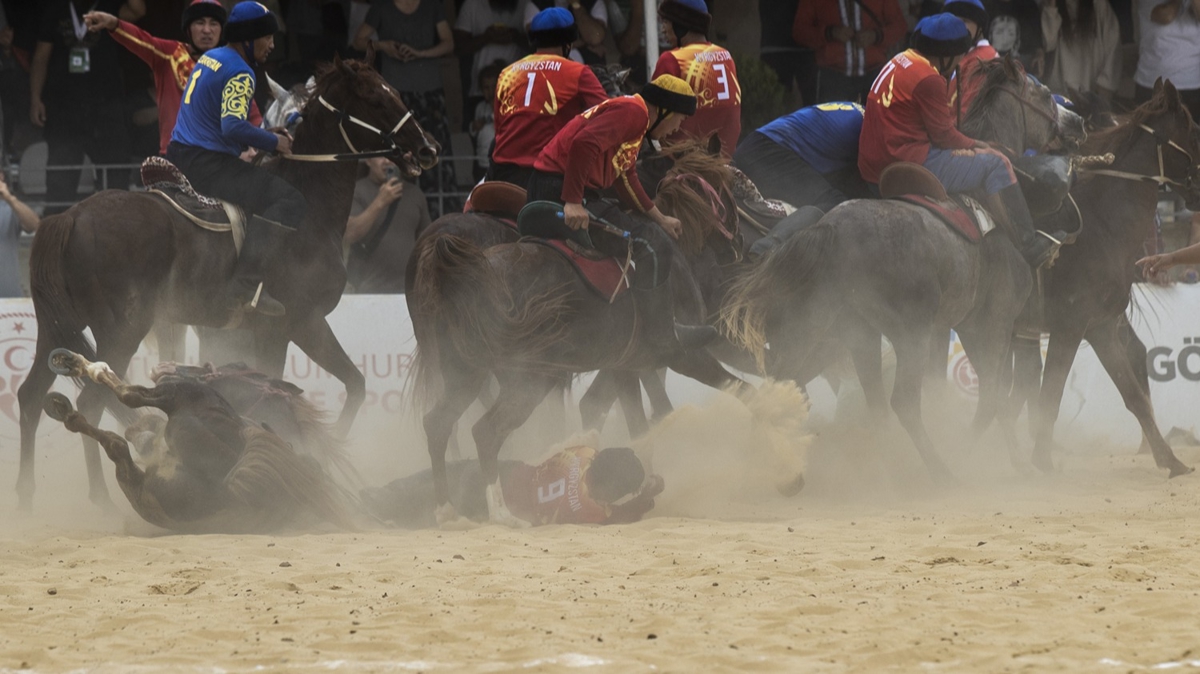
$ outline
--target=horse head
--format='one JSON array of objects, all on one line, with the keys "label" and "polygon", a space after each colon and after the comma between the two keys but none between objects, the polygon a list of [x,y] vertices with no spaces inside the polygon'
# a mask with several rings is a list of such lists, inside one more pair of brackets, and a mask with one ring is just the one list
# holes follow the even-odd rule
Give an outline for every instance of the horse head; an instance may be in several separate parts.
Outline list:
[{"label": "horse head", "polygon": [[1028,148],[1042,152],[1059,143],[1069,149],[1076,147],[1083,140],[1084,125],[1078,116],[1058,105],[1048,88],[1027,74],[1019,64],[1009,56],[982,64],[978,73],[983,82],[962,125],[963,132],[969,136],[997,144],[1016,156],[1023,154]]},{"label": "horse head", "polygon": [[297,129],[297,149],[302,143],[331,154],[362,153],[392,150],[391,157],[410,178],[437,164],[440,146],[421,126],[402,102],[397,92],[366,62],[354,60],[343,61],[335,56],[334,63],[319,69],[311,95],[303,109],[303,122]]},{"label": "horse head", "polygon": [[670,148],[669,153],[674,159],[673,165],[658,184],[655,202],[663,212],[679,218],[683,225],[683,232],[678,243],[685,254],[695,256],[705,249],[712,251],[721,265],[740,259],[742,242],[738,226],[738,215],[731,188],[734,178],[733,173],[719,154],[713,155],[705,143],[689,142]]},{"label": "horse head", "polygon": [[1155,83],[1152,99],[1136,110],[1129,124],[1139,123],[1141,129],[1153,135],[1156,148],[1156,158],[1160,180],[1169,180],[1172,188],[1181,194],[1190,210],[1200,210],[1200,131],[1174,85],[1170,81],[1159,78]]},{"label": "horse head", "polygon": [[636,93],[636,88],[629,80],[631,69],[618,64],[606,64],[601,66],[591,66],[591,69],[596,76],[608,96],[612,98]]},{"label": "horse head", "polygon": [[310,98],[315,85],[315,79],[311,76],[303,87],[296,86],[289,90],[283,87],[273,80],[269,74],[265,74],[266,79],[273,99],[263,115],[264,124],[265,128],[286,128],[293,133],[300,118],[300,111]]}]

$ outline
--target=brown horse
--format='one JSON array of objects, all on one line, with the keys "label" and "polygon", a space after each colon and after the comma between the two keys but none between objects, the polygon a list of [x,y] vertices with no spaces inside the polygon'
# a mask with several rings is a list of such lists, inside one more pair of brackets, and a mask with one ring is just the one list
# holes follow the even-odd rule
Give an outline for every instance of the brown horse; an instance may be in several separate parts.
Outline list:
[{"label": "brown horse", "polygon": [[[38,338],[33,369],[18,393],[21,413],[21,461],[17,487],[21,510],[32,508],[34,447],[42,399],[54,381],[46,359],[55,348],[65,348],[110,365],[123,374],[138,346],[159,317],[175,323],[221,327],[238,319],[219,303],[224,283],[232,276],[237,257],[231,236],[198,228],[157,195],[108,190],[87,199],[66,212],[44,220],[34,241],[31,263],[31,282],[38,323]],[[365,397],[365,379],[334,336],[325,318],[339,302],[346,278],[342,258],[342,239],[356,179],[357,162],[329,160],[358,158],[354,148],[394,155],[410,176],[436,163],[439,148],[411,118],[392,133],[407,112],[396,93],[366,63],[337,61],[320,73],[293,142],[295,156],[313,161],[276,161],[271,167],[306,195],[309,205],[305,220],[265,269],[265,287],[288,308],[286,316],[272,319],[253,313],[240,318],[256,336],[257,368],[275,376],[282,374],[289,342],[295,342],[311,359],[346,385],[347,399],[337,423],[345,435]],[[77,401],[80,413],[94,426],[105,408],[118,402],[107,388],[86,384]],[[84,439],[92,501],[109,502],[96,442]],[[95,351],[84,337],[83,330],[90,327],[95,340]]]},{"label": "brown horse", "polygon": [[[1083,229],[1074,245],[1064,247],[1057,263],[1043,274],[1044,307],[1033,319],[1017,326],[1022,332],[1049,333],[1049,346],[1043,375],[1039,340],[1018,341],[1014,349],[1016,365],[1013,395],[1003,403],[999,412],[1002,432],[1011,449],[1016,446],[1015,421],[1026,401],[1030,400],[1035,443],[1032,461],[1040,470],[1052,470],[1051,449],[1065,384],[1081,342],[1086,339],[1118,389],[1128,410],[1137,418],[1158,467],[1167,469],[1172,477],[1193,471],[1175,456],[1156,425],[1150,396],[1145,347],[1130,326],[1126,314],[1137,273],[1135,261],[1143,255],[1143,244],[1153,225],[1159,186],[1166,183],[1184,195],[1191,209],[1200,209],[1200,141],[1193,121],[1172,84],[1158,81],[1152,99],[1135,110],[1129,118],[1117,127],[1093,135],[1081,150],[1086,155],[1101,156],[1111,152],[1115,159],[1105,168],[1087,170],[1070,192],[1082,215]],[[1040,398],[1033,404],[1040,380]]]}]

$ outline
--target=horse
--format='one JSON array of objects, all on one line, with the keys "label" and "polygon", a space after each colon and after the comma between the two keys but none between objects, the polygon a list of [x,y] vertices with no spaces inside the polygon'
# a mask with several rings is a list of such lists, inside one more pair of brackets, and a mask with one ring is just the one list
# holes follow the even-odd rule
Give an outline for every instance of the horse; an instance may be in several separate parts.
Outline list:
[{"label": "horse", "polygon": [[[1043,471],[1053,471],[1051,451],[1054,446],[1054,431],[1066,381],[1081,342],[1086,339],[1119,391],[1128,410],[1136,417],[1158,467],[1167,469],[1171,477],[1193,472],[1174,455],[1158,428],[1151,403],[1145,346],[1129,324],[1126,314],[1137,273],[1135,261],[1144,254],[1142,245],[1152,228],[1160,185],[1170,185],[1184,196],[1190,209],[1200,210],[1200,143],[1195,125],[1172,83],[1157,81],[1153,97],[1118,126],[1092,135],[1081,151],[1096,158],[1112,153],[1111,165],[1098,169],[1084,169],[1070,193],[1080,212],[1083,228],[1074,245],[1064,248],[1056,265],[1042,273],[1042,310],[1023,313],[1018,330],[1038,337],[1014,342],[1014,385],[1012,393],[999,407],[1000,426],[1011,451],[1017,446],[1015,419],[1029,400],[1034,441],[1032,464]],[[1049,347],[1043,372],[1039,336],[1049,333]]]},{"label": "horse", "polygon": [[[440,149],[407,112],[395,91],[366,63],[336,60],[321,71],[296,131],[292,160],[276,160],[271,166],[309,198],[305,221],[266,267],[265,286],[288,309],[285,316],[273,319],[259,314],[233,315],[221,301],[224,283],[233,273],[237,253],[231,236],[199,228],[158,195],[109,190],[90,197],[64,213],[44,220],[34,241],[31,257],[31,285],[38,326],[37,353],[29,376],[20,389],[21,460],[17,488],[20,509],[32,509],[35,434],[41,415],[41,401],[55,378],[45,363],[54,348],[68,348],[123,372],[157,317],[174,323],[220,327],[239,321],[255,334],[257,368],[274,376],[281,375],[290,341],[346,386],[346,400],[337,423],[340,434],[346,435],[365,397],[365,378],[345,352],[325,319],[338,303],[346,281],[341,244],[357,172],[357,157],[387,154],[396,157],[410,177],[435,164]],[[80,413],[94,426],[106,408],[117,402],[106,388],[86,384],[77,401]],[[84,438],[92,502],[110,503],[95,442]],[[82,332],[89,327],[95,340],[94,350]]]},{"label": "horse", "polygon": [[[1032,287],[1031,271],[1007,236],[989,235],[978,244],[969,242],[924,208],[893,200],[854,200],[843,203],[769,254],[759,266],[735,281],[721,316],[722,325],[733,341],[753,352],[761,368],[773,377],[792,379],[803,387],[846,349],[851,354],[875,424],[887,417],[879,337],[886,336],[894,346],[897,362],[891,405],[935,482],[948,483],[954,480],[934,448],[921,417],[922,382],[934,332],[938,326],[956,327],[979,375],[981,404],[1001,397],[1001,364],[1008,355],[1013,323]],[[965,134],[1023,152],[1028,147],[1043,149],[1062,134],[1063,118],[1049,91],[1007,59],[982,66],[983,87],[962,126]]]},{"label": "horse", "polygon": [[[637,373],[666,366],[715,388],[742,384],[705,351],[665,352],[649,347],[640,340],[640,321],[630,292],[610,300],[592,290],[563,256],[543,244],[522,241],[483,249],[457,236],[426,238],[420,242],[415,288],[409,301],[416,305],[427,326],[417,333],[418,348],[415,363],[419,391],[428,391],[435,371],[442,382],[423,421],[434,475],[439,524],[456,521],[457,515],[449,501],[445,456],[449,433],[489,376],[494,375],[501,386],[496,401],[472,429],[486,482],[490,521],[522,526],[505,508],[498,484],[497,456],[504,439],[524,422],[548,392],[574,374],[605,369],[616,371],[624,382],[637,386]],[[696,222],[686,222],[684,235],[672,255],[671,288],[679,321],[701,321],[707,313],[688,260],[716,242],[730,243],[722,237],[712,237]]]},{"label": "horse", "polygon": [[[137,514],[151,524],[175,531],[191,533],[261,533],[279,529],[305,513],[346,528],[352,527],[343,495],[327,478],[314,460],[296,454],[290,446],[269,430],[247,423],[211,386],[182,380],[163,383],[151,388],[125,384],[104,362],[93,363],[67,349],[56,349],[49,357],[49,367],[59,373],[90,380],[107,387],[124,404],[132,408],[155,407],[169,416],[162,430],[163,444],[152,440],[148,468],[144,470],[133,461],[128,440],[114,433],[96,428],[60,393],[47,394],[43,404],[48,416],[63,423],[67,429],[98,442],[115,465],[118,484]],[[130,426],[125,433],[129,439],[145,436],[154,426],[140,423]]]}]

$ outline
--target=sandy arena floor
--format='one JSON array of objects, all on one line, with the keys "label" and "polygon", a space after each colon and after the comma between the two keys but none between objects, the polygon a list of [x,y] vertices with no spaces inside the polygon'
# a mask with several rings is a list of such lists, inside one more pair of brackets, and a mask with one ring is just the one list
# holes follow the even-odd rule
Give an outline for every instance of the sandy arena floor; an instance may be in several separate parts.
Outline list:
[{"label": "sandy arena floor", "polygon": [[[489,526],[466,532],[381,531],[260,536],[167,536],[125,515],[104,515],[86,503],[78,449],[61,454],[62,479],[41,478],[37,515],[19,519],[8,509],[0,526],[0,672],[30,669],[40,672],[558,671],[579,668],[595,671],[1074,671],[1123,673],[1161,667],[1200,668],[1200,557],[1197,553],[1200,477],[1167,480],[1147,456],[1130,456],[1132,448],[1067,452],[1059,474],[1022,476],[997,451],[941,449],[963,484],[951,489],[933,489],[909,446],[899,441],[854,450],[834,449],[823,437],[811,450],[807,490],[788,501],[739,474],[732,454],[660,451],[655,462],[668,484],[653,518],[635,525],[606,528],[558,526],[518,531]],[[1183,449],[1181,459],[1200,465],[1200,449]]]}]

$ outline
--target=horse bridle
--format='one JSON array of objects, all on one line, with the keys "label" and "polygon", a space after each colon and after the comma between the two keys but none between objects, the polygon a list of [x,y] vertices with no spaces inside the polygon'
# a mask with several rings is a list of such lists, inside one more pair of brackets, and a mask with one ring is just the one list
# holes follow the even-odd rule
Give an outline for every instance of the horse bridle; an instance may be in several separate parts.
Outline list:
[{"label": "horse bridle", "polygon": [[[1137,127],[1155,137],[1158,168],[1158,175],[1148,175],[1110,169],[1100,169],[1080,168],[1080,172],[1143,182],[1153,182],[1160,186],[1169,185],[1182,189],[1189,189],[1194,180],[1190,170],[1195,166],[1194,158],[1189,151],[1161,132],[1141,122]],[[1184,184],[1166,175],[1164,156],[1163,150],[1164,146],[1171,148],[1183,154],[1188,159],[1189,173]]]},{"label": "horse bridle", "polygon": [[[394,137],[413,116],[412,111],[408,111],[390,131],[386,132],[345,112],[327,102],[321,94],[316,98],[321,105],[338,117],[338,128],[350,153],[291,155],[283,155],[288,159],[298,161],[320,162],[341,161],[353,161],[377,157],[385,157],[392,156],[400,152],[400,147],[396,143]],[[389,147],[383,149],[367,151],[359,151],[351,141],[344,126],[347,121],[374,133],[388,143]]]},{"label": "horse bridle", "polygon": [[[1022,78],[1023,86],[1019,92],[1012,87],[1007,85],[998,86],[997,89],[1014,97],[1020,105],[1021,113],[1021,135],[1023,139],[1027,136],[1027,120],[1026,109],[1031,110],[1050,122],[1053,130],[1050,138],[1044,146],[1037,149],[1039,154],[1045,151],[1048,146],[1060,135],[1059,120],[1057,116],[1039,108],[1032,102],[1026,99],[1024,94],[1029,84],[1027,76]],[[1021,152],[1013,152],[1014,157],[1024,154],[1024,147]],[[1012,148],[1005,148],[1011,152]]]}]

